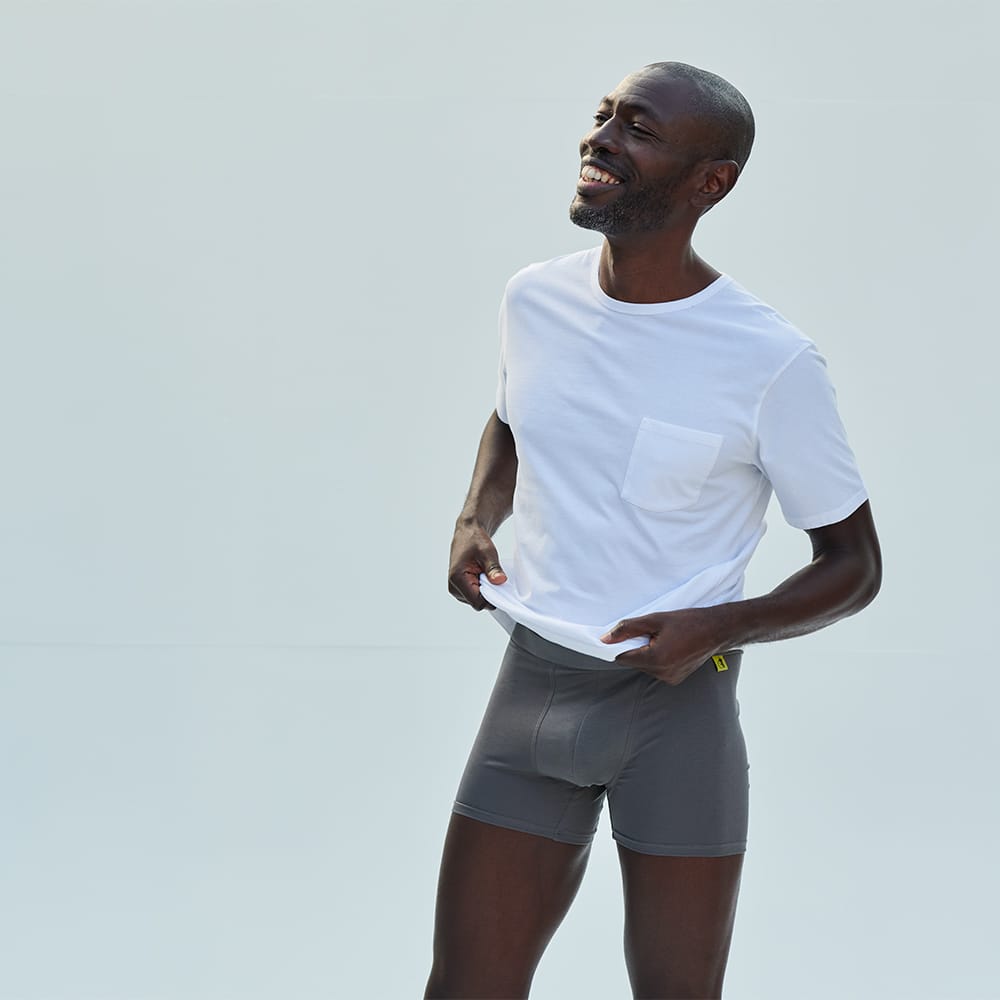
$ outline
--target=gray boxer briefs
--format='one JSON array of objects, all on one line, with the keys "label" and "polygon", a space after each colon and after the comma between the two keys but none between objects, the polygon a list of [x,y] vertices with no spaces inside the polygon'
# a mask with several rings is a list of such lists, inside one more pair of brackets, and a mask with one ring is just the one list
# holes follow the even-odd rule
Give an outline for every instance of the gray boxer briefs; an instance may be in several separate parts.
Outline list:
[{"label": "gray boxer briefs", "polygon": [[518,623],[512,633],[456,795],[453,811],[478,820],[572,844],[591,843],[607,795],[614,839],[632,850],[653,855],[720,856],[745,852],[748,826],[749,767],[736,694],[742,650],[727,651],[718,665],[710,658],[676,687],[627,665],[586,655],[551,642]]}]

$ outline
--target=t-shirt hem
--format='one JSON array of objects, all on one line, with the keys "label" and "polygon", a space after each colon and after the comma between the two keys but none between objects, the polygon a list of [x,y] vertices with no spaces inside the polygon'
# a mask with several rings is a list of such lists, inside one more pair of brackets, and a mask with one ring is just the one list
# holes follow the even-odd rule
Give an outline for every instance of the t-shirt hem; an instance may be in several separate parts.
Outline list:
[{"label": "t-shirt hem", "polygon": [[862,488],[848,500],[837,507],[819,514],[800,518],[786,517],[787,523],[796,528],[807,530],[832,524],[844,519],[857,510],[865,500],[870,499],[866,488]]}]

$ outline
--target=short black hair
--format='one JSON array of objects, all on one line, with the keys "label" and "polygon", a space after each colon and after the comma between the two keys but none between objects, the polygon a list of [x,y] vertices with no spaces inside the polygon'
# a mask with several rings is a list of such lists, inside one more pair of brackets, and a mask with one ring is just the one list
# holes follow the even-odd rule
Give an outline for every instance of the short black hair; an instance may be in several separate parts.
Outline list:
[{"label": "short black hair", "polygon": [[702,151],[705,158],[734,160],[741,172],[749,157],[755,134],[754,118],[749,103],[741,92],[729,82],[716,74],[682,62],[657,62],[645,66],[644,70],[655,70],[690,84],[693,100],[692,113],[701,118],[709,119],[715,127],[712,146]]}]

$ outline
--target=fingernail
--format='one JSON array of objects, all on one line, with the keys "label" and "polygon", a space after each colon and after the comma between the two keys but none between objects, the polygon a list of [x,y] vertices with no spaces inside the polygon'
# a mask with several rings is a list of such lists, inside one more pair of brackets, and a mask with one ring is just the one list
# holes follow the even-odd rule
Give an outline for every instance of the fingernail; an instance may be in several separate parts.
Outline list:
[{"label": "fingernail", "polygon": [[610,639],[611,638],[611,634],[610,632],[601,636],[600,639],[602,641],[606,641]]}]

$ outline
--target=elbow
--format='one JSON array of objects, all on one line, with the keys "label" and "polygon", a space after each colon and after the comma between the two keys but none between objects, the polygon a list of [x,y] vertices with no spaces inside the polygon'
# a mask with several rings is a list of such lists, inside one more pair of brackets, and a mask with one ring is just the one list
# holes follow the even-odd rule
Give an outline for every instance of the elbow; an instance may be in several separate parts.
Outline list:
[{"label": "elbow", "polygon": [[880,554],[877,549],[860,562],[857,572],[857,582],[852,610],[852,614],[858,612],[873,602],[881,589],[882,581],[882,566]]}]

